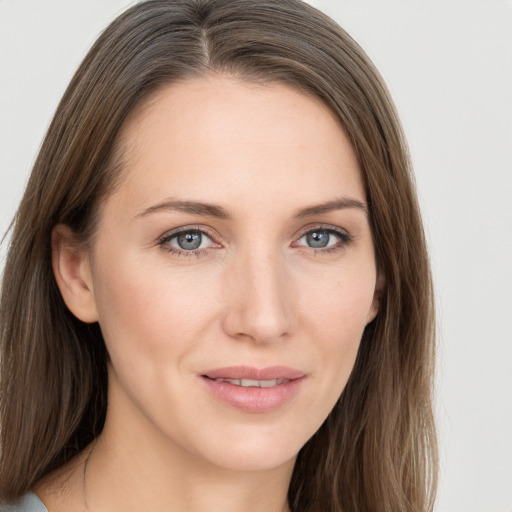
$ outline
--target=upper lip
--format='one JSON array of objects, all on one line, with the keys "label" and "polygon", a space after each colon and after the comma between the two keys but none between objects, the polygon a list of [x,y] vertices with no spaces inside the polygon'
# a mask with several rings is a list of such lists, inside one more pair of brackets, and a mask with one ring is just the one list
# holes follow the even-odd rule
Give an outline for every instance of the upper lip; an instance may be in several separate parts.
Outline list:
[{"label": "upper lip", "polygon": [[284,366],[273,366],[259,369],[257,368],[246,366],[232,366],[205,371],[202,375],[212,379],[222,378],[223,379],[241,379],[262,380],[285,379],[291,380],[305,376],[304,372],[297,369]]}]

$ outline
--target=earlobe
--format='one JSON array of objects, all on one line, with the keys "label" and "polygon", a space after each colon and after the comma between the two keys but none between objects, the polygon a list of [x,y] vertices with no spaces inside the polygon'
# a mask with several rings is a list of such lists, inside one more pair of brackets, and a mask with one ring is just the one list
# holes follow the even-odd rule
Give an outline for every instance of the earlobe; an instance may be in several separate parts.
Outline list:
[{"label": "earlobe", "polygon": [[69,309],[76,317],[84,322],[91,323],[96,322],[98,318],[94,295],[88,254],[84,249],[78,248],[73,242],[73,232],[67,225],[59,224],[52,230],[52,266],[56,281],[64,301]]},{"label": "earlobe", "polygon": [[373,321],[379,312],[381,300],[384,291],[385,283],[384,277],[379,273],[377,277],[372,303],[368,315],[367,320],[367,324]]}]

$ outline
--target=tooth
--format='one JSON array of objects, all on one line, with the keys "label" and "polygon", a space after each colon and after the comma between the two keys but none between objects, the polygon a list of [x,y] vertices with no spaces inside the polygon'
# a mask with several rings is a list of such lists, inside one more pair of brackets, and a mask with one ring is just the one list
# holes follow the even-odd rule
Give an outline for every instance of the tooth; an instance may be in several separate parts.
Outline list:
[{"label": "tooth", "polygon": [[249,386],[255,387],[259,387],[260,385],[260,381],[256,380],[246,379],[241,379],[240,381],[240,385],[246,387],[251,387]]},{"label": "tooth", "polygon": [[246,387],[262,387],[266,388],[281,384],[288,382],[288,379],[281,378],[279,379],[266,380],[244,379],[234,379],[218,378],[213,379],[217,382],[227,382],[231,384]]}]

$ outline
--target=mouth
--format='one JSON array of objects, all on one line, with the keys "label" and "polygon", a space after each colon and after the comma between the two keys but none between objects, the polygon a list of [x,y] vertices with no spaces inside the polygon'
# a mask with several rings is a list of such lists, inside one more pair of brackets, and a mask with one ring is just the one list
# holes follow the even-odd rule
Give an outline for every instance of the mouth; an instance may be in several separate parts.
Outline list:
[{"label": "mouth", "polygon": [[307,375],[303,372],[292,368],[281,366],[277,366],[260,369],[242,366],[216,369],[208,371],[200,375],[208,390],[214,397],[225,405],[239,410],[246,413],[264,413],[278,409],[290,401],[299,393],[302,383]]},{"label": "mouth", "polygon": [[273,366],[260,369],[248,366],[234,366],[208,370],[202,375],[213,380],[220,379],[226,380],[255,381],[263,382],[276,380],[293,380],[305,376],[305,372],[297,369],[285,366]]},{"label": "mouth", "polygon": [[[289,382],[289,379],[280,378],[278,379],[265,380],[245,379],[237,379],[219,378],[214,379],[209,379],[218,382],[227,382],[233,385],[245,387],[253,387],[268,388],[272,387]],[[207,376],[203,377],[211,378]]]}]

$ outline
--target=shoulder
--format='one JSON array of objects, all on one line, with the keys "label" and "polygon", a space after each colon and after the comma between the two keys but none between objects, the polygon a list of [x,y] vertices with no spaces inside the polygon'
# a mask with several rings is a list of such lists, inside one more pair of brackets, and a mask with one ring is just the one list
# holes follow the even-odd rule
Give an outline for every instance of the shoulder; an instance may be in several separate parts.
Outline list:
[{"label": "shoulder", "polygon": [[6,502],[0,501],[0,512],[48,512],[47,508],[44,505],[38,497],[33,493],[29,492],[17,501],[8,503]]}]

